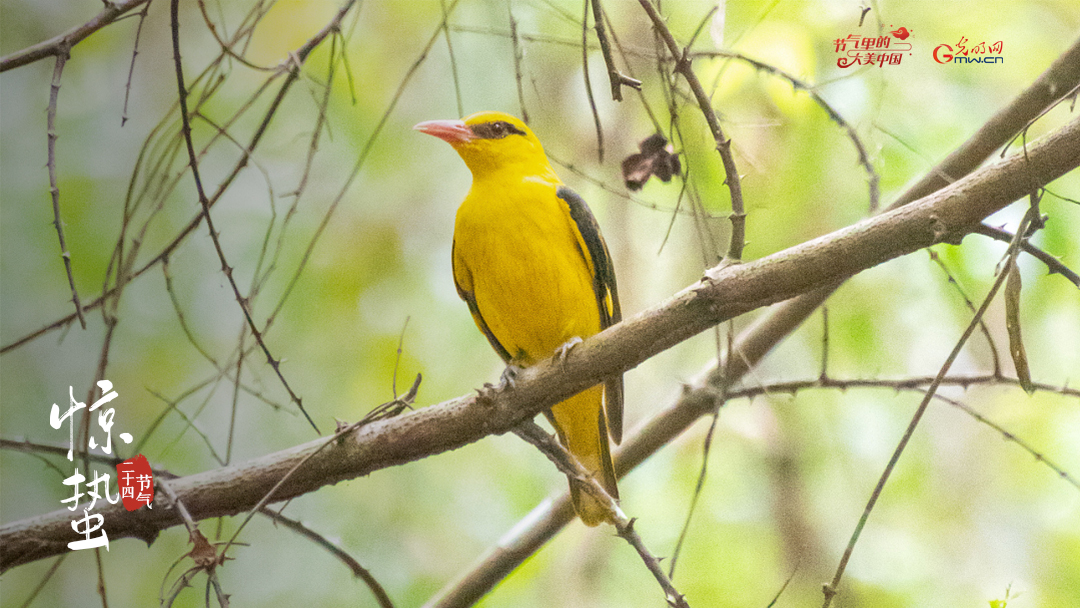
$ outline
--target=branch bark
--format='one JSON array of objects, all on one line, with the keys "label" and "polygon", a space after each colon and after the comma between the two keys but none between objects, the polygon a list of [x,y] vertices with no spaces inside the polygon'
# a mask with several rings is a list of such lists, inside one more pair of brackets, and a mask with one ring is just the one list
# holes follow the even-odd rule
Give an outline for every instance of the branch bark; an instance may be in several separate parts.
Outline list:
[{"label": "branch bark", "polygon": [[[985,217],[1080,165],[1080,121],[1079,117],[1018,154],[984,168],[921,200],[747,264],[713,268],[702,279],[660,304],[589,339],[574,349],[563,363],[548,360],[520,372],[513,390],[483,391],[360,428],[310,458],[303,468],[280,487],[273,500],[284,500],[338,482],[461,447],[487,435],[504,433],[550,406],[612,374],[626,370],[716,324],[752,310],[830,286],[868,268],[939,242],[957,242]],[[324,438],[240,464],[180,478],[170,484],[195,520],[239,513],[252,508],[295,464],[323,446]],[[0,527],[0,571],[65,552],[72,537],[70,511],[63,509]],[[130,536],[151,542],[159,531],[182,522],[177,512],[161,501],[151,510],[125,511],[121,505],[111,505],[98,511],[105,519],[104,528],[113,540]]]},{"label": "branch bark", "polygon": [[150,0],[128,0],[123,2],[105,2],[105,8],[92,19],[85,23],[75,27],[60,35],[0,58],[0,73],[29,64],[47,57],[65,54],[74,46],[97,31],[114,22],[127,13]]}]

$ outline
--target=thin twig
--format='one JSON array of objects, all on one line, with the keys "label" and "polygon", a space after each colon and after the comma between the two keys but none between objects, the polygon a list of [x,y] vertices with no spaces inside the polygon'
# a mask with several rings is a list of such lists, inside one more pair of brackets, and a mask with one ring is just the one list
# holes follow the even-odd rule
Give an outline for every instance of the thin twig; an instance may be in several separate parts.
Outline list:
[{"label": "thin twig", "polygon": [[522,69],[523,51],[518,37],[517,26],[509,0],[507,0],[507,12],[510,30],[510,35],[512,43],[516,86],[522,121],[529,123],[528,113],[526,107],[524,95]]},{"label": "thin twig", "polygon": [[89,21],[73,28],[62,34],[0,58],[0,73],[32,63],[49,56],[65,55],[69,53],[71,48],[95,32],[116,21],[128,12],[150,0],[127,0],[119,2],[106,2],[103,10]]},{"label": "thin twig", "polygon": [[[0,438],[0,449],[13,451],[42,456],[47,455],[66,458],[68,444],[38,442],[25,439],[10,439]],[[98,452],[92,452],[88,454],[89,461],[114,467],[126,460],[115,453],[118,450],[114,450],[114,454],[106,454]],[[151,471],[155,478],[160,477],[167,479],[174,479],[178,476],[165,469],[151,465]]]},{"label": "thin twig", "polygon": [[70,46],[61,45],[56,56],[54,71],[50,88],[50,94],[47,115],[47,165],[54,218],[53,222],[57,233],[62,257],[69,283],[76,315],[83,330],[87,328],[86,322],[72,271],[71,255],[67,248],[60,211],[60,194],[57,177],[55,148],[58,136],[56,128],[56,119],[58,98],[64,66],[69,57]]},{"label": "thin twig", "polygon": [[[567,37],[519,32],[518,36],[522,41],[571,47],[575,49],[580,48],[581,42],[579,37]],[[511,35],[509,31],[494,28],[463,25],[451,25],[452,30],[456,32],[477,34],[510,39]],[[639,48],[632,47],[626,50],[628,55],[648,59],[655,59],[655,54]],[[589,44],[590,50],[600,50],[598,44]],[[579,26],[580,22],[575,17],[573,21],[575,26]]]},{"label": "thin twig", "polygon": [[121,121],[121,128],[125,125],[128,119],[128,107],[136,60],[139,53],[139,45],[141,34],[146,18],[150,4],[148,1],[138,15],[139,23],[137,27],[128,77],[125,87],[125,93]]},{"label": "thin twig", "polygon": [[309,528],[300,522],[282,515],[265,507],[259,511],[264,516],[312,541],[318,546],[324,549],[348,567],[354,576],[362,580],[369,588],[381,608],[394,608],[394,605],[386,591],[370,571],[338,545],[321,534]]},{"label": "thin twig", "polygon": [[999,433],[1004,440],[1015,444],[1030,455],[1035,461],[1043,464],[1051,470],[1058,477],[1080,491],[1080,480],[1034,447],[1025,440],[1005,428],[982,415],[971,407],[962,402],[939,395],[935,395],[935,398],[952,406],[966,413],[978,422],[987,426]]},{"label": "thin twig", "polygon": [[[608,31],[614,44],[623,60],[628,76],[635,81],[640,83],[640,79],[638,79],[629,60],[629,56],[633,53],[625,48],[621,43],[619,38],[607,12],[603,11],[604,16]],[[654,126],[656,132],[661,132],[662,129],[651,107],[648,97],[640,85],[633,88],[636,93],[643,108],[646,112]]]},{"label": "thin twig", "polygon": [[465,115],[460,83],[455,55],[451,40],[450,29],[447,24],[449,16],[447,8],[446,0],[440,0],[440,5],[443,17],[443,24],[442,28],[446,42],[448,54],[454,86],[457,111],[460,118]]},{"label": "thin twig", "polygon": [[355,423],[340,426],[335,433],[320,444],[318,448],[312,451],[300,460],[281,476],[277,481],[261,498],[255,506],[251,509],[222,549],[223,554],[232,544],[236,544],[240,534],[256,513],[262,511],[268,503],[281,499],[275,497],[276,492],[299,470],[313,458],[326,448],[337,443],[344,436],[355,431],[372,422],[395,416],[411,405],[416,395],[420,382],[420,377],[418,376],[411,389],[403,396],[375,407],[363,418]]},{"label": "thin twig", "polygon": [[338,34],[332,37],[327,69],[327,80],[323,87],[323,94],[318,106],[318,112],[305,159],[303,171],[295,189],[286,195],[295,198],[286,215],[282,228],[279,234],[277,250],[281,251],[286,230],[285,226],[294,215],[309,180],[322,133],[327,127],[327,112],[334,79],[336,72],[335,68],[339,60],[344,61],[343,56],[339,59],[338,41],[342,37]]},{"label": "thin twig", "polygon": [[710,100],[693,69],[688,49],[681,49],[659,13],[650,0],[638,0],[652,21],[653,25],[675,61],[674,71],[682,76],[690,87],[713,136],[725,171],[726,183],[730,191],[732,212],[730,216],[732,232],[729,248],[726,258],[729,263],[741,262],[743,249],[745,245],[745,231],[746,215],[744,208],[740,179],[734,159],[731,152],[731,142],[724,134]]},{"label": "thin twig", "polygon": [[725,57],[745,62],[758,70],[763,71],[789,82],[794,89],[805,91],[817,105],[823,109],[832,121],[843,129],[855,148],[859,163],[866,171],[869,190],[869,212],[874,212],[878,209],[880,195],[879,188],[880,178],[873,166],[866,148],[854,127],[817,92],[816,86],[810,84],[773,65],[752,58],[737,52],[722,50],[691,53],[692,57]]},{"label": "thin twig", "polygon": [[[726,400],[751,399],[765,395],[787,394],[794,395],[802,391],[816,389],[848,391],[852,389],[878,389],[896,392],[917,392],[924,395],[935,377],[912,377],[899,379],[850,379],[820,378],[813,380],[790,381],[729,390]],[[935,394],[933,398],[960,409],[978,422],[987,426],[1000,434],[1004,440],[1014,443],[1039,462],[1044,464],[1057,476],[1080,491],[1080,480],[1023,439],[982,415],[969,406],[960,401]],[[1018,379],[993,373],[973,376],[945,376],[938,385],[958,387],[966,390],[973,386],[1007,386],[1023,388]],[[1073,398],[1080,398],[1080,389],[1035,382],[1034,387],[1037,391]],[[714,409],[702,408],[702,414],[709,413]]]},{"label": "thin twig", "polygon": [[95,562],[95,566],[97,577],[97,581],[96,590],[100,598],[101,602],[103,608],[109,608],[104,570],[104,565],[102,561],[102,557],[100,548],[95,548],[94,552]]},{"label": "thin twig", "polygon": [[[271,66],[263,66],[257,65],[248,60],[244,55],[233,50],[233,46],[242,39],[239,33],[235,36],[231,42],[227,42],[221,38],[217,30],[217,27],[206,11],[205,0],[198,0],[197,4],[205,25],[218,44],[222,53],[235,60],[246,67],[256,71],[274,72],[278,68]],[[256,23],[262,18],[249,14],[252,24]],[[257,6],[253,11],[257,11]],[[247,35],[242,38],[247,39]]]},{"label": "thin twig", "polygon": [[162,491],[167,496],[172,507],[176,509],[189,533],[193,534],[198,530],[198,526],[183,503],[172,489],[168,481],[163,478],[156,478],[155,483]]},{"label": "thin twig", "polygon": [[[193,413],[189,415],[179,408],[180,399],[169,399],[156,390],[147,389],[149,394],[165,403],[166,407],[158,417],[141,437],[134,452],[140,454],[144,446],[149,444],[150,438],[165,416],[170,413],[175,413],[185,425],[173,441],[165,445],[160,451],[163,457],[180,439],[187,430],[193,430],[206,447],[209,454],[220,466],[225,466],[225,458],[218,454],[208,433],[200,427],[196,420],[201,413],[209,404],[217,387],[216,383]],[[219,372],[218,377],[225,376],[224,372]],[[196,392],[192,389],[185,397]]]},{"label": "thin twig", "polygon": [[705,26],[709,23],[713,16],[719,9],[719,5],[713,5],[702,18],[692,35],[689,41],[685,46],[688,49],[692,47],[701,33],[705,30]]},{"label": "thin twig", "polygon": [[[242,156],[232,168],[228,175],[220,182],[217,189],[209,199],[212,207],[230,187],[247,163],[250,155],[254,152],[291,87],[296,82],[299,73],[297,69],[287,70],[287,76],[265,113]],[[144,274],[173,253],[201,223],[203,215],[200,210],[179,233],[157,254],[136,271],[128,274],[113,287],[84,307],[85,310],[97,308],[130,281]],[[299,67],[314,48],[333,32],[337,32],[341,21],[354,4],[356,0],[349,0],[341,8],[330,23],[317,33],[295,52],[290,55],[293,59],[293,67]],[[0,348],[0,355],[9,352],[47,333],[66,327],[76,319],[75,312],[53,321],[27,334]],[[275,74],[260,87],[260,91],[265,90],[276,77]],[[239,119],[239,113],[234,119]]]},{"label": "thin twig", "polygon": [[280,369],[280,361],[273,358],[251,314],[248,300],[241,294],[218,238],[218,231],[214,228],[210,212],[210,202],[204,190],[198,168],[198,160],[192,139],[186,98],[187,92],[184,81],[180,51],[179,28],[179,0],[172,0],[171,5],[172,41],[183,133],[190,161],[190,167],[205,220],[213,243],[224,273],[234,293],[236,299],[252,332],[285,389],[313,428],[319,433],[318,427],[303,406],[301,399],[294,392],[285,379]]},{"label": "thin twig", "polygon": [[828,378],[829,341],[830,329],[829,323],[828,308],[827,304],[821,306],[822,316],[822,323],[821,366],[819,374],[819,378],[824,379]]},{"label": "thin twig", "polygon": [[23,603],[20,608],[29,608],[47,584],[59,569],[68,556],[74,552],[61,555],[54,560],[47,571],[42,575],[41,579]]},{"label": "thin twig", "polygon": [[622,102],[622,86],[629,86],[640,91],[642,85],[641,81],[622,74],[616,67],[610,45],[606,35],[604,13],[600,0],[586,0],[592,4],[594,19],[594,27],[608,73],[612,97],[616,101]]},{"label": "thin twig", "polygon": [[[778,382],[730,389],[728,393],[728,400],[749,399],[771,394],[793,394],[810,389],[834,389],[842,391],[863,388],[874,388],[895,391],[917,391],[923,394],[936,377],[936,376],[916,376],[895,379],[881,378],[857,378],[845,379],[832,377]],[[1020,382],[1015,378],[991,373],[945,376],[941,381],[941,386],[957,387],[966,390],[976,386],[1004,385],[1018,387]],[[1074,398],[1080,398],[1080,387],[1060,386],[1036,382],[1035,386],[1039,391]],[[715,407],[710,405],[702,414],[710,413]]]},{"label": "thin twig", "polygon": [[[624,200],[649,210],[680,215],[694,215],[694,210],[683,209],[681,205],[682,193],[678,199],[675,207],[662,206],[652,202],[642,200],[634,196],[628,195],[625,186],[615,187],[606,182],[587,173],[573,163],[568,162],[547,151],[548,158],[555,164],[562,167],[603,190]],[[724,215],[716,215],[706,212],[704,219],[722,219]]]},{"label": "thin twig", "polygon": [[676,608],[689,608],[689,604],[684,597],[674,586],[671,581],[660,566],[660,561],[649,552],[643,541],[634,528],[636,519],[628,519],[624,522],[620,521],[616,525],[618,536],[626,541],[636,550],[648,569],[665,593],[665,600],[669,606]]},{"label": "thin twig", "polygon": [[[976,313],[976,308],[973,302],[955,278],[944,262],[933,249],[927,249],[928,254],[932,261],[935,262],[946,276],[948,281],[954,288],[963,300],[967,307],[973,315]],[[1001,376],[1001,370],[1000,359],[997,348],[989,328],[986,324],[984,319],[980,319],[979,324],[980,330],[986,340],[991,353],[992,361],[993,374],[997,376]]]},{"label": "thin twig", "polygon": [[597,143],[598,163],[603,163],[604,153],[604,142],[603,131],[591,84],[588,62],[588,25],[589,5],[591,0],[584,0],[584,9],[583,18],[581,26],[582,30],[582,67],[586,96],[590,109],[596,131]]},{"label": "thin twig", "polygon": [[634,528],[635,520],[626,516],[615,501],[600,484],[563,446],[534,422],[527,420],[513,430],[515,434],[536,447],[563,472],[607,509],[610,522],[615,526],[617,535],[633,547],[665,593],[665,599],[669,605],[679,608],[690,608],[684,596],[678,591],[660,566],[660,561],[648,549]]},{"label": "thin twig", "polygon": [[[823,608],[828,608],[839,589],[839,585],[856,544],[886,484],[930,403],[955,360],[971,335],[976,329],[997,292],[1004,283],[1008,273],[1001,271],[973,318],[942,365],[937,375],[927,388],[924,398],[918,407],[878,481],[850,538],[831,582],[823,586],[824,601]],[[1035,207],[1030,207],[1021,223],[1014,240],[1005,256],[1012,258],[1018,251],[1018,245],[1032,219],[1032,211]]]},{"label": "thin twig", "polygon": [[[1034,257],[1046,265],[1049,274],[1059,274],[1079,288],[1080,288],[1080,274],[1070,268],[1057,258],[1047,252],[1032,244],[1026,239],[1021,242],[1020,247],[1022,251]],[[1012,241],[1014,235],[1004,230],[984,224],[980,224],[973,229],[973,233],[1007,243]]]},{"label": "thin twig", "polygon": [[[101,379],[97,382],[92,382],[88,390],[85,403],[90,404],[94,402],[97,394],[103,394],[103,389],[108,385],[105,379],[108,367],[109,356],[118,320],[114,301],[111,309],[102,308],[102,314],[105,327],[105,334],[99,352],[94,378]],[[90,444],[90,432],[92,417],[89,407],[82,409],[81,434],[78,446],[79,454],[82,461],[84,470],[90,470],[89,464]]]},{"label": "thin twig", "polygon": [[[233,389],[230,401],[229,414],[229,419],[226,442],[225,465],[231,463],[231,457],[234,441],[237,413],[240,405],[239,401],[243,369],[246,358],[242,356],[237,356],[235,366],[235,377],[233,380]],[[244,352],[244,343],[247,332],[247,326],[241,326],[237,344],[237,351]]]},{"label": "thin twig", "polygon": [[675,569],[682,551],[683,544],[689,535],[689,530],[693,515],[696,511],[699,500],[703,493],[706,480],[708,476],[708,461],[711,453],[712,443],[719,417],[719,408],[726,399],[721,398],[717,400],[718,408],[713,413],[709,428],[706,433],[702,448],[702,461],[686,515],[670,559],[670,563],[667,576],[674,579]]}]

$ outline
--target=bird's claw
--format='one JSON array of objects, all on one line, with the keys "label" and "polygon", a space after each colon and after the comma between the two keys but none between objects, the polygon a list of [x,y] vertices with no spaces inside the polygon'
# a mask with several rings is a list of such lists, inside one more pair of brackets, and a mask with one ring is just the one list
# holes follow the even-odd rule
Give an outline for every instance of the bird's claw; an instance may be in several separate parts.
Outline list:
[{"label": "bird's claw", "polygon": [[484,383],[482,387],[476,389],[478,399],[482,401],[492,400],[493,394],[497,389],[493,384],[489,383]]},{"label": "bird's claw", "polygon": [[511,389],[515,388],[517,374],[523,369],[519,366],[512,363],[507,365],[502,374],[500,380],[499,389],[501,390],[508,387]]},{"label": "bird's claw", "polygon": [[557,360],[561,362],[565,361],[568,355],[572,349],[583,342],[582,338],[575,336],[560,346],[555,351],[555,356]]}]

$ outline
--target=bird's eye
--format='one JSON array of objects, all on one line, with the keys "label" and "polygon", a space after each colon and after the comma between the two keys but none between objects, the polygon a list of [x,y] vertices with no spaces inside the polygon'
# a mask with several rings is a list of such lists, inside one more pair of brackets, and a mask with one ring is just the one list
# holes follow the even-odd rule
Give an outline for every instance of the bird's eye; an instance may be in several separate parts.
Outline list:
[{"label": "bird's eye", "polygon": [[503,121],[493,121],[493,122],[478,124],[470,127],[473,132],[482,139],[501,139],[513,134],[524,135],[524,132],[519,129],[509,122]]}]

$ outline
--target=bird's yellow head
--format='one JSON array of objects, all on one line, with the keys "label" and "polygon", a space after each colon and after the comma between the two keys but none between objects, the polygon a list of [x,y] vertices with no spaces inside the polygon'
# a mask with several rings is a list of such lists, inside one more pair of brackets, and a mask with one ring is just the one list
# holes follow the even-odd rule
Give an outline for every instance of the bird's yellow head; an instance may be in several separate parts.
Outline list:
[{"label": "bird's yellow head", "polygon": [[527,175],[554,175],[540,142],[526,124],[514,116],[500,112],[486,111],[471,115],[461,120],[442,120],[426,121],[415,125],[414,129],[437,137],[449,143],[458,153],[476,178],[499,171],[512,171]]}]

